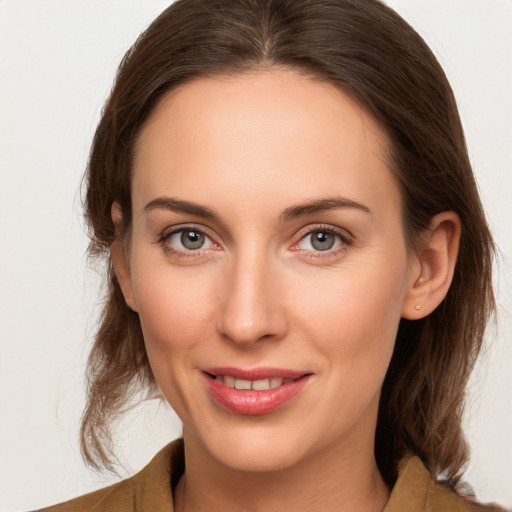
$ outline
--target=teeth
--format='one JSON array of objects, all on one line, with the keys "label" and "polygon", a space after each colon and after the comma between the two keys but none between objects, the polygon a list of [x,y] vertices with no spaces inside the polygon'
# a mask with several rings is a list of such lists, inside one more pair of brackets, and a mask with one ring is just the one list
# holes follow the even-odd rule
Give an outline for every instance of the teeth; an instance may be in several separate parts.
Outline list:
[{"label": "teeth", "polygon": [[261,380],[253,381],[252,384],[252,389],[255,390],[266,390],[270,389],[270,380],[268,379],[263,379]]},{"label": "teeth", "polygon": [[[275,388],[281,386],[283,383],[283,379],[278,377],[274,377],[270,379],[270,388]],[[287,379],[290,380],[292,379]]]},{"label": "teeth", "polygon": [[224,384],[230,387],[235,387],[235,378],[231,376],[224,376],[223,381],[224,379]]},{"label": "teeth", "polygon": [[288,378],[274,377],[252,381],[244,379],[236,379],[232,376],[227,375],[225,376],[216,375],[215,380],[229,387],[238,389],[239,390],[266,390],[276,388],[280,386],[294,381],[294,379]]},{"label": "teeth", "polygon": [[239,379],[235,379],[235,386],[234,384],[235,389],[244,390],[250,390],[252,386],[251,385],[251,381],[247,380]]}]

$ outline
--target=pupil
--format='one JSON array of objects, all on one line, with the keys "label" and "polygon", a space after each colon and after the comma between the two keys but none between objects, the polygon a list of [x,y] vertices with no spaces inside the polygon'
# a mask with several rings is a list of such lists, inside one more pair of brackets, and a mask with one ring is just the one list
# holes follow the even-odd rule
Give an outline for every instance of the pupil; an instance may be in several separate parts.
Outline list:
[{"label": "pupil", "polygon": [[204,234],[194,231],[184,231],[181,237],[181,241],[184,247],[188,249],[199,249],[204,243]]},{"label": "pupil", "polygon": [[315,232],[312,237],[312,243],[311,241],[313,247],[318,250],[323,251],[331,249],[334,245],[335,241],[335,237],[332,233],[324,232]]}]

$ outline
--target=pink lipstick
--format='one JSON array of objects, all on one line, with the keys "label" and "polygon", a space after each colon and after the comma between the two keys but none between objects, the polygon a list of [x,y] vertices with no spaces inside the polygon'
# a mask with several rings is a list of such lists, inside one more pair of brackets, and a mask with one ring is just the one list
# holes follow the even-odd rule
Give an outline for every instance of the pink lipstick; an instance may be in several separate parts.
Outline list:
[{"label": "pink lipstick", "polygon": [[269,413],[279,408],[288,402],[299,393],[310,379],[313,374],[299,372],[287,369],[269,368],[258,368],[250,370],[243,370],[226,366],[225,368],[213,368],[203,369],[203,373],[207,387],[214,401],[224,409],[237,414],[246,415],[260,415]]}]

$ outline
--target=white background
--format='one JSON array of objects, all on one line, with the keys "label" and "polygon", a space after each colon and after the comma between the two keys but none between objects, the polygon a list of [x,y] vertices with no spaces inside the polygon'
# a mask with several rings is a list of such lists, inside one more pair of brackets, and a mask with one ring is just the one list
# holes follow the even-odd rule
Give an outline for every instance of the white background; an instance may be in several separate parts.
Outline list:
[{"label": "white background", "polygon": [[[170,2],[159,0],[0,0],[0,389],[0,511],[20,511],[52,504],[105,485],[109,480],[84,468],[78,448],[78,423],[84,402],[83,372],[100,300],[97,273],[87,265],[85,254],[87,242],[81,218],[79,185],[93,132],[120,59],[142,29]],[[449,76],[459,102],[471,156],[492,226],[502,253],[498,276],[500,316],[497,332],[489,338],[491,347],[482,360],[472,380],[466,425],[474,456],[467,477],[481,500],[495,500],[512,507],[512,333],[511,307],[512,203],[512,0],[392,0],[388,1],[418,30],[438,55]],[[137,470],[164,444],[180,434],[180,423],[165,407],[151,401],[136,409],[119,427],[119,451],[125,466],[123,477]]]}]

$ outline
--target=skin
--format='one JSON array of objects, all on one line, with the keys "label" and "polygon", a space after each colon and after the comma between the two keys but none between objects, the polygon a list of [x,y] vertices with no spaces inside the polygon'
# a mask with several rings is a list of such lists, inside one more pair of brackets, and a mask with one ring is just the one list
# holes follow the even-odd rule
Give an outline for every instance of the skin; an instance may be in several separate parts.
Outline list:
[{"label": "skin", "polygon": [[[448,211],[434,218],[420,251],[409,251],[404,238],[399,190],[386,159],[388,139],[370,115],[337,88],[288,70],[269,70],[228,77],[198,79],[168,93],[143,129],[135,154],[132,188],[133,222],[129,255],[123,253],[121,240],[112,245],[112,257],[127,304],[139,313],[150,363],[160,388],[183,422],[187,469],[175,492],[176,510],[324,510],[382,510],[390,494],[376,466],[373,446],[380,391],[391,356],[400,318],[418,319],[433,310],[447,293],[455,263],[460,225],[456,215]],[[201,369],[222,366],[242,368],[269,367],[287,368],[313,374],[302,391],[278,410],[256,417],[227,412],[210,397]],[[181,242],[182,229],[206,234],[203,247],[189,250]],[[328,250],[313,244],[312,233],[327,232],[334,245]],[[169,198],[202,207],[183,212]],[[116,224],[123,214],[115,203],[111,212]],[[323,209],[297,208],[324,200]],[[336,200],[338,205],[326,208],[325,200]]]}]

